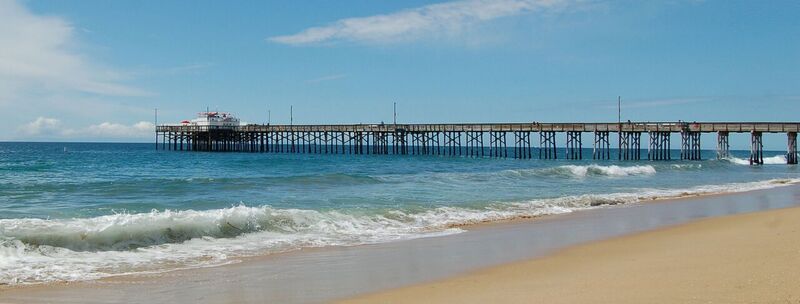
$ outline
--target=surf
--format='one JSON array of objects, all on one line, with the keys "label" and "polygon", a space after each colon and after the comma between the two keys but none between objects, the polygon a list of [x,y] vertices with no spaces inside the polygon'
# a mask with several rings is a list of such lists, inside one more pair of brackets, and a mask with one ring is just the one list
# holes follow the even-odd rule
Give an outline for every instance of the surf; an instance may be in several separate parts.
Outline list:
[{"label": "surf", "polygon": [[609,205],[623,205],[653,200],[722,193],[729,193],[771,188],[797,183],[800,179],[775,179],[766,181],[698,186],[685,189],[640,189],[629,192],[586,194],[506,202],[490,202],[478,207],[445,206],[418,210],[403,209],[339,210],[283,209],[267,205],[257,206],[238,205],[225,208],[205,210],[154,210],[143,213],[122,213],[86,218],[54,219],[0,219],[0,282],[7,284],[26,284],[42,282],[84,280],[129,273],[160,271],[225,264],[245,256],[269,254],[313,247],[361,245],[461,233],[466,225],[566,213]]}]

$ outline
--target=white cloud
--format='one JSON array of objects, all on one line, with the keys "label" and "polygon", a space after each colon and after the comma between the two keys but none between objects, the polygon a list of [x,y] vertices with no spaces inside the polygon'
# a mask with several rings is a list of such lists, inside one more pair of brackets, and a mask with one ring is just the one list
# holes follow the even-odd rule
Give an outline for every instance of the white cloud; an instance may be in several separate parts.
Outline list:
[{"label": "white cloud", "polygon": [[82,132],[85,135],[93,136],[94,137],[123,139],[126,138],[141,138],[151,136],[155,130],[153,122],[141,121],[131,125],[126,125],[117,123],[105,122],[95,125],[91,125]]},{"label": "white cloud", "polygon": [[346,77],[349,75],[345,74],[336,74],[332,75],[329,75],[316,78],[305,81],[308,83],[316,83],[341,79]]},{"label": "white cloud", "polygon": [[88,93],[112,96],[138,96],[148,94],[143,90],[120,83],[120,73],[93,63],[76,51],[79,46],[74,34],[75,30],[69,22],[58,17],[35,15],[15,0],[0,0],[0,54],[0,92],[0,105],[17,102],[26,94],[53,94],[59,92],[69,92]]},{"label": "white cloud", "polygon": [[580,0],[463,0],[429,5],[388,14],[354,18],[341,19],[329,25],[309,28],[293,35],[279,36],[268,38],[273,42],[291,45],[303,45],[340,40],[362,42],[396,42],[416,39],[424,35],[437,34],[443,33],[448,34],[459,32],[464,28],[473,24],[503,17],[563,7],[573,3],[580,2]]},{"label": "white cloud", "polygon": [[[30,139],[69,140],[79,136],[90,141],[92,134],[109,134],[102,131],[108,126],[86,127],[85,121],[104,117],[111,121],[118,117],[135,117],[139,119],[150,116],[150,106],[141,106],[128,96],[147,96],[152,94],[125,82],[137,75],[101,64],[89,57],[85,50],[95,48],[80,41],[80,35],[92,35],[85,30],[75,27],[64,17],[35,14],[24,6],[24,1],[0,0],[0,111],[15,114],[0,123],[0,139],[26,140]],[[199,64],[174,68],[168,71],[176,73],[187,70],[203,68]],[[131,136],[138,133],[121,131],[118,127],[116,135]],[[79,128],[72,128],[76,123],[85,125]]]},{"label": "white cloud", "polygon": [[53,134],[58,132],[61,124],[60,120],[54,118],[42,117],[38,117],[37,119],[24,125],[19,128],[20,132],[30,136],[44,135],[48,135]]},{"label": "white cloud", "polygon": [[64,125],[61,120],[55,118],[39,117],[38,118],[19,127],[19,133],[27,138],[52,139],[89,139],[112,140],[132,140],[148,138],[154,133],[155,126],[152,122],[142,121],[129,125],[119,123],[105,122],[95,124],[80,128],[70,128]]}]

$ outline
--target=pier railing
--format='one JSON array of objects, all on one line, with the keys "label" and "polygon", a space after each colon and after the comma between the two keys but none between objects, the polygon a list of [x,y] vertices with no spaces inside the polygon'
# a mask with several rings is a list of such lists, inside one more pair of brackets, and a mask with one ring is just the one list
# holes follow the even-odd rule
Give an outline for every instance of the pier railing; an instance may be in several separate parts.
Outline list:
[{"label": "pier railing", "polygon": [[[670,147],[670,134],[677,133],[681,135],[681,159],[700,159],[700,138],[702,133],[717,133],[717,150],[719,158],[729,155],[728,134],[733,133],[751,133],[751,164],[763,164],[763,147],[761,138],[763,133],[787,133],[787,163],[797,164],[796,134],[800,129],[800,122],[678,122],[558,123],[531,122],[519,123],[452,123],[430,124],[346,124],[308,125],[269,125],[253,124],[232,126],[156,125],[156,147],[160,143],[162,149],[204,151],[281,152],[375,154],[421,154],[508,157],[507,137],[513,136],[511,156],[517,158],[532,158],[532,149],[536,149],[540,158],[558,158],[559,150],[556,146],[556,133],[567,133],[565,158],[582,158],[582,133],[593,133],[592,157],[598,159],[610,159],[611,152],[609,133],[618,133],[618,159],[641,160],[641,133],[649,134],[648,160],[667,160],[672,158]],[[539,133],[539,146],[534,148],[531,142],[531,133]]]}]

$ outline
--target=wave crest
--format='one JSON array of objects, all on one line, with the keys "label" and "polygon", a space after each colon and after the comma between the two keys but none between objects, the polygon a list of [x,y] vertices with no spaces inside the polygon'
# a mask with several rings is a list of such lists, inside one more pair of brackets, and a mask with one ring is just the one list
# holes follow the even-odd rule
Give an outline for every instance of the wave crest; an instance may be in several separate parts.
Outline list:
[{"label": "wave crest", "polygon": [[589,176],[602,176],[621,177],[635,175],[652,175],[656,173],[656,169],[652,166],[648,165],[626,166],[609,165],[607,166],[593,164],[591,165],[585,165],[581,166],[577,165],[568,165],[556,167],[548,170],[553,173],[581,178]]},{"label": "wave crest", "polygon": [[[787,160],[785,155],[777,155],[769,157],[764,157],[764,164],[768,165],[775,164],[787,164]],[[731,163],[741,165],[750,165],[749,159],[738,158],[736,157],[730,156],[722,159]]]},{"label": "wave crest", "polygon": [[[770,188],[800,181],[799,178],[756,182],[695,187],[688,189],[642,189],[628,193],[592,194],[538,199],[520,202],[499,202],[478,208],[452,206],[416,211],[394,209],[381,211],[337,210],[328,211],[274,208],[269,206],[250,207],[243,205],[204,211],[155,211],[137,214],[118,214],[82,219],[49,220],[39,219],[0,219],[0,282],[8,284],[92,279],[124,273],[195,267],[224,263],[232,257],[285,251],[308,247],[355,245],[451,234],[461,232],[460,226],[477,223],[564,213],[604,205],[626,204],[648,200],[715,193],[736,192]],[[650,169],[629,169],[628,174],[648,174]],[[614,169],[594,169],[604,174]]]}]

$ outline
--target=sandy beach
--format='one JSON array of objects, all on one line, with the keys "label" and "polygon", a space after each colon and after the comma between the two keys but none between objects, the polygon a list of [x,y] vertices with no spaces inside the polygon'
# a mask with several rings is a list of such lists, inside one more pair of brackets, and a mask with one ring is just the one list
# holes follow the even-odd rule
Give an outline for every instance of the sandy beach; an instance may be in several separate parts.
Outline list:
[{"label": "sandy beach", "polygon": [[681,225],[570,247],[543,258],[533,259],[489,268],[448,279],[381,292],[343,301],[341,303],[606,303],[800,303],[800,235],[800,207],[789,208],[706,219]]}]

